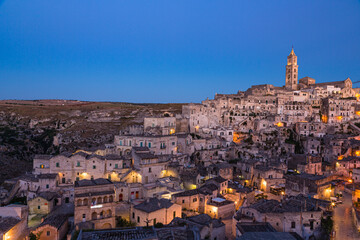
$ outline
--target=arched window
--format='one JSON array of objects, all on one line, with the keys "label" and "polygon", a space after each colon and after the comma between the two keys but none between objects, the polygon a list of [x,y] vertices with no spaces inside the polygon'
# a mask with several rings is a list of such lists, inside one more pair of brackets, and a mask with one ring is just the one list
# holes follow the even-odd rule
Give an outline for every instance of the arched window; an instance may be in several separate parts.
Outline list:
[{"label": "arched window", "polygon": [[83,204],[85,206],[89,205],[88,204],[88,199],[86,199],[88,198],[84,199]]},{"label": "arched window", "polygon": [[79,199],[77,201],[77,206],[81,206],[82,205],[82,201],[83,200]]},{"label": "arched window", "polygon": [[98,197],[97,202],[99,204],[103,203],[102,202],[102,198],[100,197]]},{"label": "arched window", "polygon": [[95,212],[93,212],[91,216],[92,216],[92,220],[96,220],[97,218],[97,213]]},{"label": "arched window", "polygon": [[123,193],[119,194],[119,201],[123,201],[123,194],[121,194]]},{"label": "arched window", "polygon": [[104,198],[104,203],[107,203],[108,201],[108,197],[106,195]]},{"label": "arched window", "polygon": [[113,202],[113,197],[112,194],[109,198],[109,202]]},{"label": "arched window", "polygon": [[106,216],[108,217],[112,217],[112,211],[109,209],[107,212]]}]

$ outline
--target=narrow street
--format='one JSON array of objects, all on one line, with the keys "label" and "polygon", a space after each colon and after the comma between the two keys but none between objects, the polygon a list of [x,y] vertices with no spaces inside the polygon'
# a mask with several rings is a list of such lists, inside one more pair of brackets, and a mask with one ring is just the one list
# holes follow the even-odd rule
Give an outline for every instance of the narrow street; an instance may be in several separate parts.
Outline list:
[{"label": "narrow street", "polygon": [[356,239],[360,239],[360,234],[357,230],[353,222],[352,205],[351,195],[348,193],[344,193],[343,198],[342,197],[343,204],[338,205],[334,210],[333,221],[334,219],[334,226],[333,230],[335,230],[336,234],[334,239],[339,240]]}]

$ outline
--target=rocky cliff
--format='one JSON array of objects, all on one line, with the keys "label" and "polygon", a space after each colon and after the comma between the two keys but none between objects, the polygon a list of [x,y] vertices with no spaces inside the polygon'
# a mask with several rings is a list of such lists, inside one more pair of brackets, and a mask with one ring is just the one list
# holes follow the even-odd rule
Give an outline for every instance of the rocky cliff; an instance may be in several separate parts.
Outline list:
[{"label": "rocky cliff", "polygon": [[182,104],[140,104],[105,102],[87,102],[63,100],[49,100],[29,101],[5,100],[0,102],[0,184],[5,179],[15,177],[27,171],[31,171],[32,165],[32,159],[35,154],[54,154],[66,151],[72,152],[80,148],[92,148],[99,147],[106,143],[112,143],[114,135],[122,129],[130,125],[142,124],[145,116],[162,116],[165,114],[176,114],[181,113]]}]

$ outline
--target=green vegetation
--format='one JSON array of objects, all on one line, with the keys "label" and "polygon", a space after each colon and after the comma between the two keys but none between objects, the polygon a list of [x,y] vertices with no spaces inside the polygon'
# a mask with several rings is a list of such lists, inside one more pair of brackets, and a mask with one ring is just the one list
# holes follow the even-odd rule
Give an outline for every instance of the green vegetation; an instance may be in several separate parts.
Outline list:
[{"label": "green vegetation", "polygon": [[321,228],[325,231],[327,235],[330,235],[333,228],[333,221],[331,217],[329,216],[326,217],[328,218],[322,218],[321,221]]},{"label": "green vegetation", "polygon": [[116,226],[119,227],[132,227],[136,226],[136,224],[130,221],[128,221],[120,216],[116,217]]}]

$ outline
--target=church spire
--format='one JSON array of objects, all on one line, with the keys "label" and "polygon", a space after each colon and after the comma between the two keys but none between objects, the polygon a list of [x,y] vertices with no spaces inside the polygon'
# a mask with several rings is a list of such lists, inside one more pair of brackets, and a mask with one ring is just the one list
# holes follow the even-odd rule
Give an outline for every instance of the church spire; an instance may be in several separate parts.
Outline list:
[{"label": "church spire", "polygon": [[293,46],[292,44],[292,49],[290,55],[295,55],[293,47]]},{"label": "church spire", "polygon": [[285,88],[289,90],[297,90],[298,86],[298,73],[297,56],[296,56],[292,45],[291,53],[287,58],[286,73]]}]

